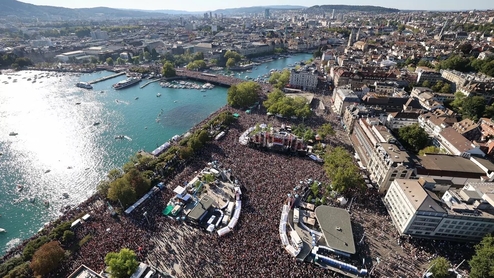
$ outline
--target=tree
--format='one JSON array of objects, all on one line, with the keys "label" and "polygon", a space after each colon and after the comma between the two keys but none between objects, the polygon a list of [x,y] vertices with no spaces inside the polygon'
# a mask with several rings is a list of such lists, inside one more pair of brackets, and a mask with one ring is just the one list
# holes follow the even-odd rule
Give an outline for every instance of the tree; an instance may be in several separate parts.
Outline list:
[{"label": "tree", "polygon": [[66,230],[65,232],[64,230],[64,233],[62,237],[62,242],[66,244],[73,240],[75,237],[75,236],[74,232],[70,230]]},{"label": "tree", "polygon": [[270,77],[268,82],[274,85],[274,87],[281,90],[282,89],[289,83],[290,76],[290,72],[289,70],[285,70],[282,72],[276,72],[272,73]]},{"label": "tree", "polygon": [[253,105],[258,99],[258,93],[260,89],[260,85],[258,83],[251,81],[246,81],[248,82],[243,82],[236,85],[231,86],[228,90],[227,95],[227,102],[229,106],[236,107],[248,107]]},{"label": "tree", "polygon": [[451,91],[451,85],[447,83],[443,85],[440,90],[440,93],[444,93],[444,94],[452,92]]},{"label": "tree", "polygon": [[125,64],[125,60],[120,57],[118,57],[116,61],[117,65],[124,65]]},{"label": "tree", "polygon": [[92,57],[91,56],[90,61],[92,64],[97,64],[98,63],[98,59],[96,57]]},{"label": "tree", "polygon": [[422,87],[426,87],[430,88],[431,85],[429,80],[425,80],[422,84]]},{"label": "tree", "polygon": [[172,63],[167,61],[168,62],[165,62],[163,66],[162,73],[164,77],[171,77],[176,76],[176,72],[174,67]]},{"label": "tree", "polygon": [[433,277],[438,278],[443,278],[448,276],[449,275],[449,271],[450,263],[446,258],[439,256],[431,261],[430,263],[431,269],[430,269],[433,275]]},{"label": "tree", "polygon": [[398,132],[399,139],[403,141],[407,145],[415,152],[417,152],[427,146],[429,139],[428,133],[417,124],[412,124],[414,125],[405,126],[399,129]]},{"label": "tree", "polygon": [[107,65],[112,66],[114,65],[114,62],[112,58],[110,57],[109,56],[106,60]]},{"label": "tree", "polygon": [[471,268],[470,277],[475,278],[494,277],[494,237],[491,235],[486,235],[480,243],[475,246],[475,254],[469,262]]},{"label": "tree", "polygon": [[467,97],[463,93],[458,91],[453,95],[455,96],[453,101],[449,104],[453,107],[457,109],[460,109],[464,100]]},{"label": "tree", "polygon": [[327,123],[326,123],[322,125],[321,125],[317,132],[322,139],[325,140],[329,138],[327,137],[334,136],[336,133],[333,128],[331,124]]},{"label": "tree", "polygon": [[26,244],[26,245],[23,250],[22,258],[26,261],[32,260],[31,259],[33,255],[41,246],[50,241],[50,239],[46,236],[42,236],[30,241]]},{"label": "tree", "polygon": [[30,267],[30,263],[28,261],[17,266],[10,271],[9,270],[8,274],[3,276],[3,275],[0,277],[9,278],[30,278],[34,276]]},{"label": "tree", "polygon": [[149,61],[151,59],[151,55],[148,51],[144,51],[143,56],[143,57],[145,61]]},{"label": "tree", "polygon": [[122,177],[114,181],[110,184],[110,188],[109,188],[107,197],[111,200],[117,202],[117,201],[122,203],[122,205],[126,207],[131,204],[136,200],[136,193],[134,189],[131,185],[128,180]]},{"label": "tree", "polygon": [[355,164],[352,157],[348,151],[342,147],[337,147],[328,151],[324,159],[324,168],[328,176],[331,180],[331,186],[330,184],[325,192],[335,191],[340,193],[352,188],[362,190],[366,187],[363,178],[360,174],[360,170]]},{"label": "tree", "polygon": [[43,276],[49,273],[53,270],[57,268],[64,257],[65,253],[57,241],[52,241],[47,243],[40,247],[40,248],[33,256],[30,266],[33,271],[35,275]]},{"label": "tree", "polygon": [[138,56],[134,56],[133,58],[132,56],[132,64],[137,65],[139,65],[140,61],[140,60]]},{"label": "tree", "polygon": [[461,111],[464,118],[469,118],[473,120],[473,121],[477,121],[480,117],[482,117],[486,108],[485,103],[486,105],[485,100],[483,96],[476,96],[472,97],[468,97],[464,99]]},{"label": "tree", "polygon": [[134,167],[134,168],[130,170],[125,174],[123,178],[127,180],[130,185],[133,189],[136,194],[136,197],[140,197],[147,193],[151,186],[151,184],[150,180],[145,177],[144,178],[143,172],[142,172],[138,170]]},{"label": "tree", "polygon": [[235,66],[236,62],[234,58],[228,58],[227,63],[226,61],[226,66],[227,68],[231,68],[231,67]]},{"label": "tree", "polygon": [[135,252],[127,248],[122,248],[119,253],[113,252],[108,253],[105,257],[105,264],[109,267],[110,273],[112,278],[127,278],[131,276],[137,269],[139,264],[136,256]]},{"label": "tree", "polygon": [[209,60],[210,64],[215,65],[215,66],[218,65],[218,59],[211,59]]},{"label": "tree", "polygon": [[228,59],[232,58],[236,61],[234,62],[239,62],[242,58],[242,56],[238,53],[234,51],[229,50],[225,53],[224,57]]},{"label": "tree", "polygon": [[440,148],[433,146],[427,146],[419,151],[419,155],[424,156],[422,155],[431,154],[436,154],[441,152]]}]

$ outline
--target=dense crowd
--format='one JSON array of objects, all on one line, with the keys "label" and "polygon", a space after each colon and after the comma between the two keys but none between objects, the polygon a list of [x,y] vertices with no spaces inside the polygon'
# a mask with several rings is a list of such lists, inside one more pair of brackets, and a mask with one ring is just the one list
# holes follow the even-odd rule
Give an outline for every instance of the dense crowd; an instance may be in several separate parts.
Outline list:
[{"label": "dense crowd", "polygon": [[[222,140],[208,144],[179,172],[167,182],[168,188],[156,194],[129,216],[111,216],[108,202],[96,196],[64,215],[62,219],[71,219],[78,214],[90,212],[92,218],[76,229],[76,242],[86,242],[78,249],[72,248],[72,254],[51,277],[65,277],[83,263],[98,272],[105,268],[104,257],[109,252],[116,252],[125,247],[134,250],[140,260],[178,277],[335,277],[339,275],[310,263],[298,262],[285,251],[280,240],[278,226],[282,206],[287,196],[300,181],[310,178],[325,183],[329,182],[321,165],[307,158],[251,149],[238,143],[239,135],[249,127],[259,123],[271,123],[274,127],[282,124],[274,117],[268,118],[265,113],[247,115],[237,110],[231,110],[242,115]],[[433,248],[434,242],[418,242],[412,239],[399,239],[377,192],[370,191],[353,199],[350,211],[354,228],[358,256],[365,259],[365,265],[374,277],[417,277],[435,252],[442,252]],[[243,189],[242,210],[239,223],[233,232],[220,238],[216,233],[208,233],[180,222],[164,217],[161,213],[172,196],[174,187],[188,181],[212,159],[221,162],[224,168],[230,169],[234,179],[238,179]],[[322,119],[306,121],[306,125],[319,126]],[[456,254],[454,263],[459,263],[460,255]],[[438,245],[443,251],[445,246]]]}]

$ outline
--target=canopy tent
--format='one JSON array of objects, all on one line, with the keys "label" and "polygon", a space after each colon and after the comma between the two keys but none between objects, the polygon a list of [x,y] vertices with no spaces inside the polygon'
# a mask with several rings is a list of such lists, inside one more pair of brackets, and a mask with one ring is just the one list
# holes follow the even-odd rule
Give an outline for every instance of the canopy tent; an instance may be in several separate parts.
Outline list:
[{"label": "canopy tent", "polygon": [[167,216],[171,215],[172,210],[173,212],[174,206],[175,205],[168,205],[162,212],[163,215]]},{"label": "canopy tent", "polygon": [[241,116],[237,113],[234,113],[233,116],[236,120],[237,119]]},{"label": "canopy tent", "polygon": [[337,200],[341,203],[339,204],[343,205],[347,204],[348,200],[342,196],[342,197],[337,198]]}]

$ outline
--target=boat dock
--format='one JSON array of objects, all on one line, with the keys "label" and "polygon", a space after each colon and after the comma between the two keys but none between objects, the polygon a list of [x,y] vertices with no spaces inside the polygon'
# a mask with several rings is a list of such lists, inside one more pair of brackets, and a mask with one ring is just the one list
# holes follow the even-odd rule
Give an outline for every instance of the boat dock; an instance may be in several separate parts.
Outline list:
[{"label": "boat dock", "polygon": [[108,80],[125,74],[125,72],[121,72],[108,76],[104,77],[91,81],[87,82],[90,84],[93,84]]},{"label": "boat dock", "polygon": [[141,86],[140,85],[140,89],[142,89],[148,85],[155,82],[157,82],[161,79],[155,79],[147,82]]}]

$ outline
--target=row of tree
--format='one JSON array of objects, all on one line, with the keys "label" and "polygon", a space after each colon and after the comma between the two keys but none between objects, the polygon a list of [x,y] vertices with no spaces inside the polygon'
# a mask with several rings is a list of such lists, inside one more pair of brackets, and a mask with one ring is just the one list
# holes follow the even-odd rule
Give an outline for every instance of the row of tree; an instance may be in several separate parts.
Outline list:
[{"label": "row of tree", "polygon": [[227,102],[229,106],[244,108],[249,107],[253,105],[258,101],[259,97],[259,92],[261,88],[257,82],[251,81],[246,81],[248,82],[243,82],[236,85],[232,85],[227,92]]},{"label": "row of tree", "polygon": [[0,68],[10,68],[19,69],[24,67],[33,65],[32,61],[28,58],[24,57],[19,57],[12,53],[8,53],[10,54],[5,54],[1,56],[0,57]]}]

